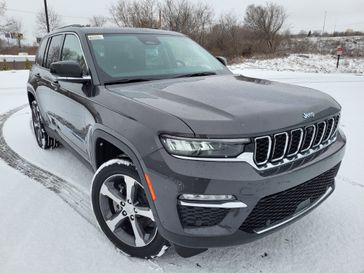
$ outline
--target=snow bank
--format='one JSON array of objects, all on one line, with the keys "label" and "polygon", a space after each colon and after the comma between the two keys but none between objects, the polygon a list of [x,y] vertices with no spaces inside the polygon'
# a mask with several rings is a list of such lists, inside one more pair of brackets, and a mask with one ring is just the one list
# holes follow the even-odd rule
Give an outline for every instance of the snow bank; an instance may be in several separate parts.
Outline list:
[{"label": "snow bank", "polygon": [[340,65],[338,69],[336,67],[336,63],[337,57],[332,55],[303,54],[291,54],[290,56],[281,58],[267,59],[264,60],[255,58],[247,59],[242,63],[229,66],[231,70],[244,69],[262,69],[278,71],[312,72],[315,73],[347,73],[364,74],[364,58],[347,58],[343,55],[340,61]]}]

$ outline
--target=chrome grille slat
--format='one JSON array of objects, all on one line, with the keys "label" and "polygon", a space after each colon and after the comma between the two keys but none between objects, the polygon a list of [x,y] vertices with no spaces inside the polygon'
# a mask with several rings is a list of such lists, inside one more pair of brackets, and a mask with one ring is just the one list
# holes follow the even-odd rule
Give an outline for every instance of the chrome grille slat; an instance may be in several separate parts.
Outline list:
[{"label": "chrome grille slat", "polygon": [[[326,127],[326,123],[324,120],[323,122],[319,122],[316,127],[317,128],[316,133],[312,147],[314,148],[320,145],[324,136],[325,131]],[[323,126],[323,128],[320,127]]]},{"label": "chrome grille slat", "polygon": [[[289,140],[288,133],[286,132],[282,132],[284,133],[275,134],[273,139],[274,139],[272,152],[271,161],[271,162],[275,162],[279,161],[284,158],[285,155],[287,150]],[[277,139],[282,137],[284,137],[284,146],[282,151],[277,150],[282,148],[281,147],[277,147],[278,141],[283,141]]]},{"label": "chrome grille slat", "polygon": [[334,127],[334,118],[330,118],[332,119],[327,120],[326,124],[327,124],[323,139],[322,140],[321,142],[323,143],[329,140],[331,135],[332,135],[332,131]]},{"label": "chrome grille slat", "polygon": [[331,138],[335,136],[338,126],[340,117],[340,115],[338,115],[334,117],[334,120],[333,131],[330,137]]},{"label": "chrome grille slat", "polygon": [[[308,151],[312,146],[315,137],[316,131],[316,127],[315,125],[311,125],[306,127],[305,128],[305,135],[304,142],[303,146],[302,146],[300,151],[301,153],[304,152]],[[313,130],[313,131],[309,133],[311,135],[308,139],[307,137],[308,131],[311,127]],[[312,135],[311,134],[312,132]]]},{"label": "chrome grille slat", "polygon": [[[302,128],[300,128],[291,131],[290,146],[288,149],[287,157],[291,157],[296,155],[299,151],[301,147],[303,140],[304,133]],[[291,152],[292,144],[294,138],[293,134],[295,133],[298,132],[300,133],[299,140],[297,147],[297,148],[292,151]]]},{"label": "chrome grille slat", "polygon": [[[255,138],[255,147],[254,156],[254,160],[257,165],[263,165],[267,163],[269,159],[271,152],[272,141],[270,136],[265,136],[261,137]],[[266,155],[263,161],[260,157],[260,155],[257,151],[259,147],[257,146],[261,144],[259,143],[264,140],[267,140],[268,142],[268,147],[266,153],[263,150],[262,154],[266,154]]]},{"label": "chrome grille slat", "polygon": [[303,128],[298,128],[283,132],[278,133],[271,135],[262,136],[254,138],[255,147],[254,154],[254,161],[258,168],[264,168],[264,166],[270,163],[275,165],[290,160],[290,161],[303,156],[309,155],[317,150],[321,149],[323,145],[330,144],[336,140],[335,136],[338,127],[340,114],[325,120],[309,125]]}]

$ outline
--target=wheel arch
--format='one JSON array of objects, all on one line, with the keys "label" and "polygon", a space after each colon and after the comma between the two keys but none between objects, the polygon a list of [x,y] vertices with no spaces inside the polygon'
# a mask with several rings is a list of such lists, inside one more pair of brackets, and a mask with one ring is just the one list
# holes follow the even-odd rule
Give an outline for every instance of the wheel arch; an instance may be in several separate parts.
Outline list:
[{"label": "wheel arch", "polygon": [[98,128],[93,131],[91,138],[91,145],[90,149],[91,153],[91,165],[95,171],[103,164],[105,160],[100,160],[100,142],[105,141],[117,148],[123,156],[122,158],[127,158],[132,162],[136,169],[144,185],[146,185],[145,176],[146,165],[143,162],[142,158],[135,148],[131,143],[121,136],[117,135],[116,133],[112,133],[105,128]]},{"label": "wheel arch", "polygon": [[[151,192],[149,187],[152,187],[150,180],[148,184],[146,179],[147,169],[145,165],[141,156],[136,149],[128,140],[121,136],[116,133],[111,133],[108,129],[101,125],[99,125],[97,129],[94,130],[91,136],[91,145],[90,149],[91,153],[90,157],[92,166],[95,172],[104,162],[97,161],[97,152],[99,141],[97,140],[102,140],[106,141],[110,143],[125,154],[125,156],[131,160],[138,174],[142,184],[146,190],[147,197],[151,208],[154,213],[157,224],[160,226],[160,221],[158,215]],[[154,195],[154,191],[152,188],[153,193]]]}]

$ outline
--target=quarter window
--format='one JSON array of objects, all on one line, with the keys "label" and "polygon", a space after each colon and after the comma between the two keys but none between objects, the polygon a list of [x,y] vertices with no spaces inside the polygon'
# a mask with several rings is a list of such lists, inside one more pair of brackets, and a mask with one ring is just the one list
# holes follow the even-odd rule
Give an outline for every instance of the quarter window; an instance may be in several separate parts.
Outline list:
[{"label": "quarter window", "polygon": [[46,68],[49,68],[51,64],[51,63],[56,62],[59,60],[59,57],[61,49],[61,44],[63,37],[63,35],[52,36],[48,51],[47,59],[46,64]]},{"label": "quarter window", "polygon": [[80,64],[81,67],[84,74],[87,74],[87,68],[82,50],[80,43],[78,39],[75,35],[71,34],[67,35],[66,36],[62,52],[61,59],[62,60],[67,60],[74,61]]},{"label": "quarter window", "polygon": [[43,65],[43,61],[46,47],[47,43],[47,40],[49,39],[44,39],[42,40],[37,52],[36,59],[36,64],[40,65],[41,66]]}]

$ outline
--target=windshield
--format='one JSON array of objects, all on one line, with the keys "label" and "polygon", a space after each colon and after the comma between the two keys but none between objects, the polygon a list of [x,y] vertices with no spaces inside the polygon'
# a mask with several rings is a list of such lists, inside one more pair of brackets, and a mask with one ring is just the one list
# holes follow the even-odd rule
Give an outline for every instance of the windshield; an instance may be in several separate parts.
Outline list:
[{"label": "windshield", "polygon": [[144,34],[105,34],[103,35],[89,35],[87,36],[95,61],[96,66],[98,66],[99,75],[104,83],[120,82],[139,79],[147,80],[189,76],[196,75],[204,75],[223,74],[230,73],[228,69],[209,53],[195,42],[188,38],[183,36],[166,35]]}]

